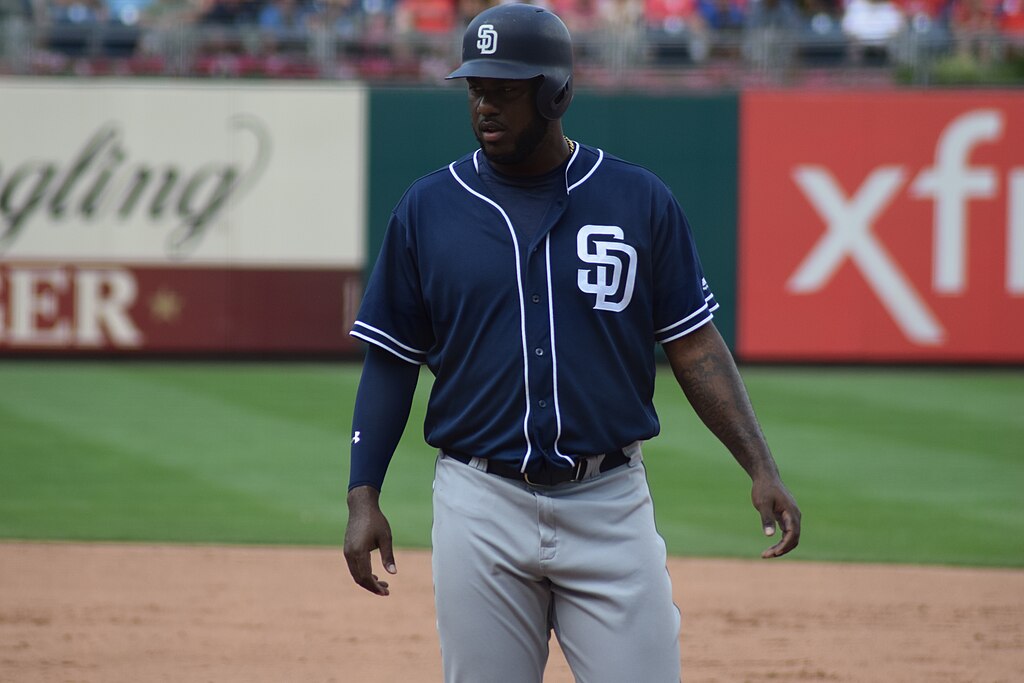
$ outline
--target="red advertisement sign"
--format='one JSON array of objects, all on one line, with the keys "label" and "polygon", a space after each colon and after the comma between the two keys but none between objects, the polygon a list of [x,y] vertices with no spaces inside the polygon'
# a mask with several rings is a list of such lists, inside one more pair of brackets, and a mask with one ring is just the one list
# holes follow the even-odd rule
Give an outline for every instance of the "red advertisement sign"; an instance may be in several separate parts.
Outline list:
[{"label": "red advertisement sign", "polygon": [[934,92],[757,92],[745,94],[741,103],[740,222],[738,352],[748,360],[1024,362],[1024,93]]},{"label": "red advertisement sign", "polygon": [[39,263],[0,263],[0,353],[55,351],[66,352],[160,352],[288,352],[338,353],[356,351],[356,346],[347,333],[356,314],[362,289],[361,274],[356,270],[310,269],[191,268]]}]

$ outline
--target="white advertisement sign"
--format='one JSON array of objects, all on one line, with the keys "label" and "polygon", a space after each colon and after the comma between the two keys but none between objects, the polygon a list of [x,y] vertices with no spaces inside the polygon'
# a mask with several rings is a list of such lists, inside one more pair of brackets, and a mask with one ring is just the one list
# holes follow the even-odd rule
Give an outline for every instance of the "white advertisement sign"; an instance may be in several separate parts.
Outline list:
[{"label": "white advertisement sign", "polygon": [[93,261],[145,264],[361,268],[365,257],[365,153],[367,92],[357,85],[121,80],[0,79],[0,261]]}]

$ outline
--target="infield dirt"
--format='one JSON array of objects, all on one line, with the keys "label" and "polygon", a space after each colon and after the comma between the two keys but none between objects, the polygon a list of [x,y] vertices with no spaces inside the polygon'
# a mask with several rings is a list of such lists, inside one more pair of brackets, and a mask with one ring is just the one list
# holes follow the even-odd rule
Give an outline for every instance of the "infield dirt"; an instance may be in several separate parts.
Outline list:
[{"label": "infield dirt", "polygon": [[[0,683],[263,683],[420,683],[441,681],[427,551],[398,551],[399,576],[390,578],[393,594],[386,599],[371,595],[351,584],[340,549],[41,543],[0,543]],[[790,561],[671,559],[669,565],[683,617],[682,658],[686,683],[755,681],[948,682],[1007,683],[1024,680],[1024,570],[830,564]],[[545,683],[568,683],[573,679],[554,641]]]}]

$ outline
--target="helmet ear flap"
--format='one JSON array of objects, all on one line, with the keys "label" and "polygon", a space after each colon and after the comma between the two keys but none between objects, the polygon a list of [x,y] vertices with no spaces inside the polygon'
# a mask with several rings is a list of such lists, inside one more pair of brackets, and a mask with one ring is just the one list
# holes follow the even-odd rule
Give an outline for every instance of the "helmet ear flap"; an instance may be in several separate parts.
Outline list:
[{"label": "helmet ear flap", "polygon": [[546,119],[553,120],[561,118],[567,110],[573,97],[573,79],[571,74],[563,78],[554,78],[546,75],[537,94],[537,107],[541,115]]}]

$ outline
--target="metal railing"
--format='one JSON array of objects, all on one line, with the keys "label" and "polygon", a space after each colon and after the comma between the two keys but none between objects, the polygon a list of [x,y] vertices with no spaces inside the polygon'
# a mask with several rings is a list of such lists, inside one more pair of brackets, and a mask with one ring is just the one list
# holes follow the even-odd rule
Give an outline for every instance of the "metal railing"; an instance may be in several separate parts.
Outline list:
[{"label": "metal railing", "polygon": [[[117,24],[35,25],[19,17],[9,17],[0,24],[0,73],[26,75],[52,74],[355,79],[377,82],[437,84],[458,60],[459,36],[393,32],[340,34],[318,26],[292,33],[262,31],[257,27],[217,27],[190,25],[164,27],[128,26]],[[668,32],[639,27],[578,33],[575,38],[577,57],[577,82],[587,86],[629,89],[735,87],[750,84],[791,85],[824,80],[837,83],[894,82],[929,85],[936,64],[960,54],[963,40],[940,25],[910,22],[908,29],[886,44],[860,45],[844,36],[836,22],[809,22],[800,30],[753,29],[737,32]],[[976,41],[999,55],[1001,36],[976,36]]]}]

